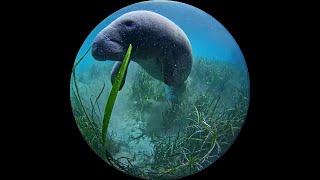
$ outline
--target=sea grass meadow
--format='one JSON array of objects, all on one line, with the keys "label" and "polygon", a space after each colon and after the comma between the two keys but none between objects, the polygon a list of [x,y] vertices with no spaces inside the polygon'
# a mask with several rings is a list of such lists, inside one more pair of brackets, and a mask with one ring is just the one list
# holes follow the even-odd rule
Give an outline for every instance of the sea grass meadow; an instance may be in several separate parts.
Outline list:
[{"label": "sea grass meadow", "polygon": [[[174,179],[184,177],[198,172],[212,164],[229,149],[236,138],[245,122],[250,98],[250,87],[248,71],[246,65],[245,60],[237,43],[225,28],[215,19],[204,12],[192,6],[172,1],[146,1],[123,8],[105,19],[91,32],[80,49],[75,61],[75,65],[71,75],[70,88],[71,103],[75,120],[84,139],[96,154],[116,169],[129,175],[145,179]],[[167,101],[165,95],[165,84],[153,78],[133,61],[129,62],[126,80],[123,89],[118,92],[108,125],[104,141],[102,131],[102,122],[104,118],[106,105],[112,88],[110,77],[114,61],[95,61],[90,52],[90,47],[95,35],[116,18],[125,13],[134,10],[148,10],[156,12],[168,18],[182,28],[191,42],[193,53],[193,64],[191,73],[186,82],[185,92],[179,97],[180,101],[176,104],[172,104]]]}]

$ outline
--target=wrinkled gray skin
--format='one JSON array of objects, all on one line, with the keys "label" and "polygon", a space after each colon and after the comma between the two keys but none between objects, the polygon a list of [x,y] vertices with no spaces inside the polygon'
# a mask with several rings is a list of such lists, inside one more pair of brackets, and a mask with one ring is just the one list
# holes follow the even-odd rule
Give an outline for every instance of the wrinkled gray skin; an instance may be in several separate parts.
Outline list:
[{"label": "wrinkled gray skin", "polygon": [[[117,61],[114,66],[112,72],[111,80],[113,84],[115,78],[120,68],[122,61],[130,43],[132,44],[131,60],[135,61],[137,63],[150,75],[168,85],[170,89],[174,91],[183,85],[190,73],[192,65],[192,51],[190,42],[185,34],[178,26],[168,19],[156,13],[148,11],[144,11],[133,11],[122,15],[101,31],[96,37],[92,46],[92,54],[95,59],[99,61],[103,61],[108,60]],[[125,81],[125,77],[120,88],[121,90]]]}]

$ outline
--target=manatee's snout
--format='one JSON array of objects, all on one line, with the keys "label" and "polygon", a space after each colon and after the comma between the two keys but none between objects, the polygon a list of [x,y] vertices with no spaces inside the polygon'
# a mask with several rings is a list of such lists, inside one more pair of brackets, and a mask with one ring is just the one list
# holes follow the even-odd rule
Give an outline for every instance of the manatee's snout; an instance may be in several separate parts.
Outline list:
[{"label": "manatee's snout", "polygon": [[93,55],[94,59],[99,60],[107,60],[105,59],[106,53],[104,49],[106,49],[106,43],[104,39],[101,35],[98,35],[94,40],[94,41],[92,45],[92,57]]},{"label": "manatee's snout", "polygon": [[99,61],[112,60],[120,60],[122,57],[123,52],[123,48],[121,42],[115,38],[113,40],[112,37],[108,37],[108,36],[100,32],[95,38],[92,45],[92,55],[94,58],[95,59]]}]

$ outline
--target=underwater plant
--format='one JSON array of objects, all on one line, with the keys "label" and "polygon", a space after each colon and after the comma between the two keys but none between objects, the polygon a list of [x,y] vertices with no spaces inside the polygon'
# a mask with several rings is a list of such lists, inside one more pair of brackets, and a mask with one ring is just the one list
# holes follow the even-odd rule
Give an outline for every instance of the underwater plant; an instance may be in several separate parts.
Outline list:
[{"label": "underwater plant", "polygon": [[[72,75],[71,80],[73,80],[73,85],[75,85],[71,87],[71,97],[72,109],[78,126],[80,130],[81,134],[85,134],[86,139],[89,145],[94,148],[94,149],[100,157],[104,159],[112,165],[126,172],[134,172],[128,167],[111,156],[119,150],[119,146],[114,140],[115,134],[105,136],[114,103],[116,99],[117,95],[124,73],[127,69],[132,48],[132,45],[130,44],[126,54],[119,72],[117,76],[109,97],[108,102],[105,109],[105,113],[103,118],[103,122],[101,130],[101,137],[98,132],[99,132],[100,128],[94,119],[94,113],[96,114],[94,109],[101,95],[105,87],[105,83],[103,86],[95,100],[94,103],[90,100],[92,107],[92,113],[91,119],[87,112],[85,106],[79,93],[79,89],[77,84],[76,75],[76,68],[86,55],[90,51],[91,47],[87,50],[83,56],[74,64],[72,71]],[[104,142],[107,141],[107,144]]]},{"label": "underwater plant", "polygon": [[105,112],[103,120],[102,129],[102,135],[103,145],[105,142],[105,135],[107,130],[111,115],[114,104],[115,101],[121,84],[125,73],[129,63],[129,60],[132,48],[132,47],[131,43],[128,48],[127,52],[122,63],[118,74],[117,75],[111,91],[108,99],[107,104],[105,108]]},{"label": "underwater plant", "polygon": [[[169,179],[182,177],[186,174],[192,174],[207,167],[220,157],[232,143],[243,124],[245,118],[249,100],[248,87],[245,79],[240,79],[244,76],[233,75],[237,68],[230,64],[226,65],[218,61],[206,59],[201,57],[195,57],[192,71],[187,81],[187,88],[178,104],[171,106],[166,102],[163,83],[152,78],[142,69],[136,66],[137,71],[127,71],[134,78],[129,81],[121,94],[130,99],[127,103],[127,107],[121,114],[121,120],[130,118],[133,125],[125,125],[140,133],[131,132],[127,133],[128,140],[124,142],[117,131],[112,127],[105,137],[105,145],[103,141],[101,119],[108,116],[99,106],[99,101],[107,90],[107,86],[104,82],[99,86],[99,90],[93,91],[92,99],[86,100],[79,95],[75,73],[72,77],[73,83],[71,90],[74,115],[80,130],[88,143],[98,155],[112,166],[131,175],[148,179]],[[149,142],[153,152],[149,155],[140,152],[124,153],[133,148],[129,144],[135,144],[144,141]],[[97,71],[105,71],[102,67]]]},{"label": "underwater plant", "polygon": [[[135,79],[131,84],[129,105],[130,110],[125,113],[137,122],[143,122],[140,128],[143,134],[131,139],[137,142],[146,137],[151,137],[153,152],[153,163],[144,162],[148,168],[134,166],[138,169],[144,169],[143,177],[156,179],[161,178],[175,178],[183,176],[185,174],[192,174],[203,169],[211,164],[223,154],[228,146],[232,143],[231,139],[239,132],[245,118],[248,105],[248,87],[239,85],[242,81],[235,80],[236,76],[230,76],[234,71],[230,65],[226,66],[215,61],[202,58],[195,59],[196,65],[191,73],[187,92],[183,97],[181,102],[173,106],[168,106],[161,110],[160,106],[156,106],[158,108],[152,108],[155,104],[163,102],[161,106],[164,106],[166,102],[163,94],[159,89],[165,88],[157,81],[148,77],[146,72],[140,69],[134,74]],[[206,91],[198,91],[199,85],[195,85],[203,78],[196,73],[199,72],[204,72],[210,81],[215,81],[215,87],[210,83],[202,87]],[[221,98],[232,97],[233,101],[227,104]],[[152,114],[159,115],[159,110],[162,114],[162,117],[151,116]]]},{"label": "underwater plant", "polygon": [[[70,98],[75,121],[82,136],[93,151],[107,164],[124,173],[134,177],[146,179],[173,179],[185,177],[201,171],[216,161],[229,149],[241,130],[248,111],[250,89],[248,71],[244,57],[239,46],[228,30],[216,19],[200,9],[183,3],[167,1],[137,3],[113,13],[95,27],[88,36],[79,50],[72,71],[70,86]],[[133,46],[134,50],[128,49],[130,42]],[[119,72],[120,67],[124,73]]]}]

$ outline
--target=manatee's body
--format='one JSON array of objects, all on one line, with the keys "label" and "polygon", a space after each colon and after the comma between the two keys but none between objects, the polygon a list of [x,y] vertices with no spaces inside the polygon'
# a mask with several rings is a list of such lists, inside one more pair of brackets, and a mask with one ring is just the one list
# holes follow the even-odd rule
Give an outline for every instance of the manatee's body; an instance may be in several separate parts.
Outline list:
[{"label": "manatee's body", "polygon": [[92,46],[92,54],[95,59],[100,61],[111,60],[119,61],[114,66],[111,77],[112,84],[120,68],[121,63],[129,45],[132,44],[133,50],[132,48],[131,59],[137,63],[151,76],[165,83],[169,87],[166,89],[174,94],[183,86],[190,73],[192,65],[192,52],[191,45],[186,35],[178,26],[168,19],[156,13],[148,11],[132,11],[121,16],[101,31],[96,37]]}]

